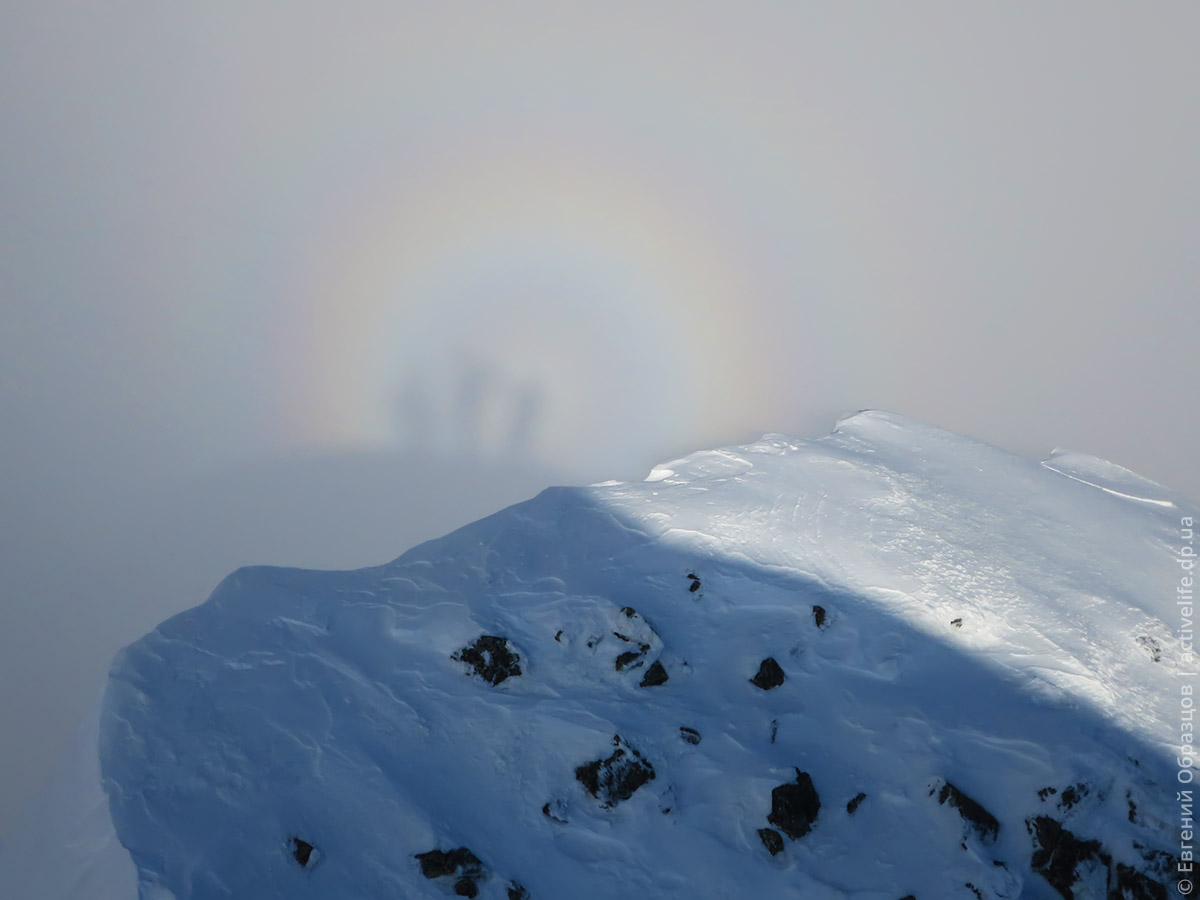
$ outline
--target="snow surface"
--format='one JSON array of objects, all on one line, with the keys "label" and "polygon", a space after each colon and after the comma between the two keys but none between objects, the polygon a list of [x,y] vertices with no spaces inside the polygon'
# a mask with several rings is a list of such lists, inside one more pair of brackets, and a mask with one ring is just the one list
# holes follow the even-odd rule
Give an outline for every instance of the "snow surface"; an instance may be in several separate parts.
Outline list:
[{"label": "snow surface", "polygon": [[[115,660],[100,727],[100,762],[117,834],[137,865],[142,899],[453,897],[458,876],[425,878],[415,854],[467,847],[480,862],[478,897],[508,898],[517,881],[535,898],[785,897],[828,898],[1051,898],[1061,896],[1031,865],[1030,819],[1049,815],[1082,840],[1097,840],[1117,864],[1148,872],[1178,850],[1177,758],[1180,686],[1190,668],[1176,641],[1179,520],[1198,511],[1186,500],[1113,464],[1062,451],[1040,463],[888,414],[868,411],[841,421],[831,436],[805,442],[771,434],[753,445],[699,453],[655,467],[647,481],[552,489],[378,567],[343,573],[249,567],[228,577],[205,604],[170,619]],[[793,782],[807,772],[821,801],[813,828],[772,857],[762,840],[776,787]],[[575,771],[614,752],[614,736],[652,765],[655,777],[618,803],[591,796]],[[481,635],[502,636],[519,656],[520,673],[492,685],[460,657]],[[999,821],[994,841],[940,799],[948,781]],[[749,682],[767,656],[778,662],[786,681],[765,692]],[[1083,872],[1074,897],[1101,896],[1106,875]],[[641,686],[654,661],[669,674],[666,684]],[[297,862],[295,837],[316,847],[306,866]]]}]

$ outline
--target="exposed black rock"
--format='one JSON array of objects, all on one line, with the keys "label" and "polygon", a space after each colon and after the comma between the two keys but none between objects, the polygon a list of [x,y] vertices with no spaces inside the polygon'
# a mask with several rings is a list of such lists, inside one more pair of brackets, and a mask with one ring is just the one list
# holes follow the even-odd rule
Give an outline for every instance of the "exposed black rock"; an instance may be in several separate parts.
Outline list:
[{"label": "exposed black rock", "polygon": [[773,745],[776,741],[778,730],[778,719],[772,719],[770,723],[769,742]]},{"label": "exposed black rock", "polygon": [[648,644],[641,644],[639,650],[625,651],[618,655],[614,661],[614,665],[617,671],[624,671],[631,667],[639,667],[643,662],[644,654],[650,649]]},{"label": "exposed black rock", "polygon": [[961,628],[963,624],[963,619],[960,617],[953,619],[950,623],[952,627]]},{"label": "exposed black rock", "polygon": [[815,624],[818,628],[822,628],[825,626],[827,619],[827,614],[825,608],[819,605],[813,605],[812,610]]},{"label": "exposed black rock", "polygon": [[478,877],[483,871],[482,862],[468,849],[464,847],[447,851],[433,850],[414,855],[420,864],[423,876],[430,879],[458,874],[464,877]]},{"label": "exposed black rock", "polygon": [[1072,886],[1079,880],[1079,868],[1089,862],[1096,862],[1106,870],[1112,861],[1097,840],[1082,841],[1062,827],[1060,823],[1046,816],[1040,816],[1026,821],[1027,828],[1034,839],[1034,849],[1031,860],[1031,868],[1039,874],[1067,900],[1076,900]]},{"label": "exposed black rock", "polygon": [[700,590],[701,586],[701,580],[693,573],[688,573],[686,577],[691,581],[688,588],[689,592],[694,593]]},{"label": "exposed black rock", "polygon": [[820,806],[820,800],[809,774],[798,770],[795,782],[782,785],[772,790],[772,808],[767,821],[780,828],[790,838],[795,840],[807,834],[818,817]]},{"label": "exposed black rock", "polygon": [[652,649],[652,642],[660,642],[652,627],[632,607],[622,607],[619,612],[624,621],[620,620],[611,629],[611,635],[629,647],[614,658],[614,668],[620,672],[643,667],[646,662],[647,655]]},{"label": "exposed black rock", "polygon": [[1167,880],[1174,873],[1178,872],[1178,865],[1180,861],[1169,853],[1165,851],[1147,847],[1135,841],[1133,847],[1148,864],[1147,871]]},{"label": "exposed black rock", "polygon": [[629,799],[637,789],[656,777],[652,765],[636,750],[616,735],[613,740],[615,749],[608,758],[591,762],[576,768],[575,773],[576,778],[592,796],[600,800],[603,808],[610,808],[620,802]]},{"label": "exposed black rock", "polygon": [[760,667],[756,675],[750,679],[751,683],[763,690],[770,690],[784,683],[785,677],[781,668],[771,656],[761,662]]},{"label": "exposed black rock", "polygon": [[1044,802],[1049,796],[1054,795],[1058,793],[1056,788],[1048,786],[1039,790],[1038,793],[1039,798]]},{"label": "exposed black rock", "polygon": [[464,877],[457,880],[454,886],[454,893],[459,896],[473,898],[477,896],[478,890],[475,880],[469,877]]},{"label": "exposed black rock", "polygon": [[1168,895],[1166,887],[1133,867],[1118,863],[1116,867],[1115,878],[1115,884],[1111,890],[1109,896],[1112,900],[1167,900]]},{"label": "exposed black rock", "polygon": [[648,668],[640,684],[641,687],[648,687],[661,685],[667,682],[669,678],[667,671],[660,661],[655,660]]},{"label": "exposed black rock", "polygon": [[293,852],[293,856],[301,867],[307,867],[314,849],[312,844],[298,837],[292,837]]},{"label": "exposed black rock", "polygon": [[972,882],[967,882],[963,884],[967,889],[971,890],[977,899],[978,900],[983,900],[983,896],[981,892]]},{"label": "exposed black rock", "polygon": [[915,896],[911,894],[907,895],[903,896],[905,897],[900,898],[900,900],[916,900]]},{"label": "exposed black rock", "polygon": [[864,792],[860,792],[847,803],[846,808],[848,814],[853,815],[867,796]]},{"label": "exposed black rock", "polygon": [[773,829],[767,828],[759,828],[757,832],[764,846],[772,856],[776,856],[784,850],[784,844],[781,835]]},{"label": "exposed black rock", "polygon": [[[1166,900],[1169,895],[1165,886],[1145,872],[1123,863],[1112,864],[1111,854],[1096,840],[1081,840],[1049,816],[1038,816],[1025,821],[1025,826],[1033,837],[1033,857],[1029,865],[1067,900],[1075,900],[1077,895],[1099,896],[1101,891],[1107,900]],[[1150,871],[1161,877],[1169,876],[1176,863],[1171,854],[1134,844],[1148,864]]]},{"label": "exposed black rock", "polygon": [[1140,635],[1137,640],[1148,652],[1153,662],[1157,663],[1161,662],[1162,655],[1160,646],[1157,640],[1148,635]]},{"label": "exposed black rock", "polygon": [[513,881],[508,885],[506,896],[508,900],[529,900],[530,896],[528,890],[518,882]]},{"label": "exposed black rock", "polygon": [[1090,789],[1086,784],[1082,782],[1067,788],[1062,791],[1058,806],[1064,811],[1072,808],[1090,793]]},{"label": "exposed black rock", "polygon": [[521,672],[518,655],[512,651],[505,637],[490,635],[482,635],[476,641],[453,654],[453,658],[471,665],[477,674],[490,684],[497,685],[512,676],[519,676]]},{"label": "exposed black rock", "polygon": [[938,802],[956,808],[962,817],[976,832],[980,839],[989,842],[995,840],[999,829],[999,822],[981,805],[948,782],[943,782],[938,794]]},{"label": "exposed black rock", "polygon": [[681,738],[686,742],[690,744],[697,745],[701,742],[701,734],[696,730],[682,725],[679,730]]}]

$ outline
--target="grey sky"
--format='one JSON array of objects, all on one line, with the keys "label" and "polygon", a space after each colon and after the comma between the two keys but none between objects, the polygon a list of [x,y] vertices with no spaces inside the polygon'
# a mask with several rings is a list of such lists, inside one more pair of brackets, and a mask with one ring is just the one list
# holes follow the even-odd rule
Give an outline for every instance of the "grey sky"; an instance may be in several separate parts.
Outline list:
[{"label": "grey sky", "polygon": [[1106,457],[1198,498],[1195,350],[1200,333],[1200,116],[1199,7],[1189,2],[1012,4],[912,3],[402,4],[75,4],[16,1],[0,7],[0,566],[5,584],[0,599],[0,833],[29,794],[100,681],[111,653],[168,614],[200,601],[223,571],[249,561],[342,567],[379,561],[551,481],[638,477],[664,456],[773,431],[823,433],[843,411],[880,406],[1031,455],[1064,446]]}]

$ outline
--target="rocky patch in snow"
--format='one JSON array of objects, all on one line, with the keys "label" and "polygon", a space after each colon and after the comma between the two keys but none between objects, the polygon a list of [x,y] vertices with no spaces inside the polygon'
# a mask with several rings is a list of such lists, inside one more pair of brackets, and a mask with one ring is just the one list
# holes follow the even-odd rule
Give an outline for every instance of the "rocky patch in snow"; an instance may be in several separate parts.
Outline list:
[{"label": "rocky patch in snow", "polygon": [[[1030,867],[1040,875],[1066,900],[1073,900],[1093,897],[1114,900],[1168,900],[1167,888],[1144,871],[1124,863],[1114,863],[1112,855],[1098,840],[1079,838],[1050,816],[1038,816],[1027,820],[1026,826],[1034,844]],[[1162,859],[1146,859],[1158,872],[1166,868]]]},{"label": "rocky patch in snow", "polygon": [[958,811],[967,827],[983,842],[994,842],[999,832],[999,821],[981,805],[948,781],[941,781],[930,791],[931,795],[936,793],[939,804],[947,804]]},{"label": "rocky patch in snow", "polygon": [[681,738],[688,744],[697,745],[701,743],[702,738],[700,732],[692,728],[681,725],[679,729]]},{"label": "rocky patch in snow", "polygon": [[638,789],[656,778],[653,766],[639,752],[616,734],[613,739],[614,750],[608,757],[590,762],[576,768],[575,777],[593,797],[600,801],[602,808],[610,808],[623,801],[630,799]]},{"label": "rocky patch in snow", "polygon": [[433,850],[414,855],[420,865],[422,875],[428,879],[443,879],[452,880],[454,893],[459,896],[472,897],[477,896],[478,890],[477,881],[485,875],[481,860],[467,848],[461,847],[449,851]]},{"label": "rocky patch in snow", "polygon": [[797,769],[795,781],[773,788],[771,798],[771,809],[767,818],[769,823],[778,827],[792,840],[796,840],[808,834],[818,817],[821,805],[820,800],[809,773]]},{"label": "rocky patch in snow", "polygon": [[469,665],[479,677],[493,686],[499,684],[508,678],[521,675],[520,658],[510,646],[507,639],[501,636],[489,635],[481,635],[478,639],[455,653],[453,658]]},{"label": "rocky patch in snow", "polygon": [[765,847],[772,857],[784,852],[784,843],[782,838],[778,831],[770,828],[758,828],[757,833]]},{"label": "rocky patch in snow", "polygon": [[752,684],[764,691],[770,690],[783,684],[785,680],[784,672],[775,659],[770,656],[761,661],[758,671],[750,680]]},{"label": "rocky patch in snow", "polygon": [[316,861],[313,859],[315,849],[312,844],[298,837],[293,837],[291,841],[293,857],[301,867],[305,867],[309,865],[310,861]]},{"label": "rocky patch in snow", "polygon": [[646,672],[640,684],[641,687],[652,687],[664,684],[669,680],[669,676],[661,661],[655,660],[646,670]]}]

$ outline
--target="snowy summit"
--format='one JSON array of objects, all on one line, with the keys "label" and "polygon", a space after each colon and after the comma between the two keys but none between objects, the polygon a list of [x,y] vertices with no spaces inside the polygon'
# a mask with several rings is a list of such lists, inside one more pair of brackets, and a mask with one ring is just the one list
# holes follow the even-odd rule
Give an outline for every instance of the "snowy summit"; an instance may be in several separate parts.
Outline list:
[{"label": "snowy summit", "polygon": [[[133,860],[144,900],[427,898],[851,898],[855,900],[1180,897],[1180,793],[1193,769],[1181,751],[1181,706],[1196,666],[1182,641],[1181,552],[1197,509],[1185,499],[1113,464],[1065,451],[1035,462],[886,413],[865,412],[843,420],[829,437],[804,441],[773,435],[751,445],[694,454],[656,467],[645,482],[551,489],[376,568],[338,573],[252,567],[230,575],[206,603],[173,618],[117,656],[99,722],[100,770],[116,836]],[[9,851],[0,867],[11,883],[17,861]]]}]

